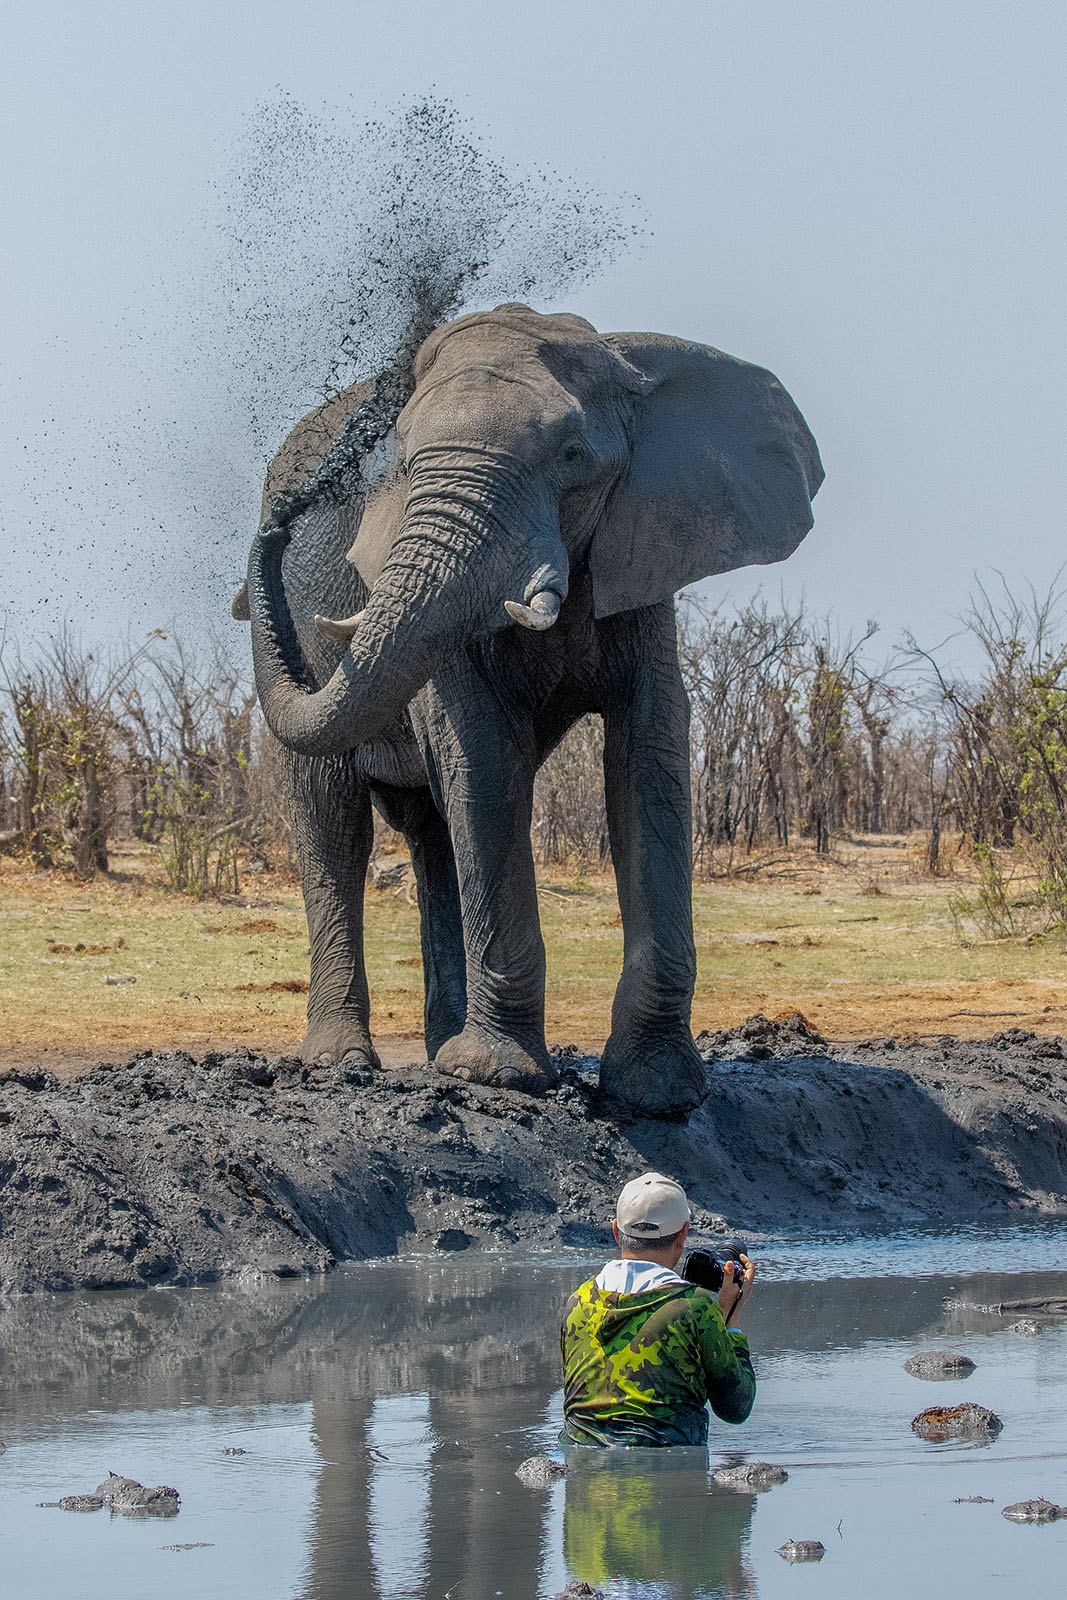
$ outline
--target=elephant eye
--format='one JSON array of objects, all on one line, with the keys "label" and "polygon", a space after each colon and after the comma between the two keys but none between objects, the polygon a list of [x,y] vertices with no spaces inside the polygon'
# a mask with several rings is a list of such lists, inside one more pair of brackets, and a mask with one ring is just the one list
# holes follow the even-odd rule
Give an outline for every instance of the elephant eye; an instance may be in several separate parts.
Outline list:
[{"label": "elephant eye", "polygon": [[569,464],[577,461],[585,454],[584,449],[581,443],[577,441],[572,441],[565,446],[561,454],[562,461]]}]

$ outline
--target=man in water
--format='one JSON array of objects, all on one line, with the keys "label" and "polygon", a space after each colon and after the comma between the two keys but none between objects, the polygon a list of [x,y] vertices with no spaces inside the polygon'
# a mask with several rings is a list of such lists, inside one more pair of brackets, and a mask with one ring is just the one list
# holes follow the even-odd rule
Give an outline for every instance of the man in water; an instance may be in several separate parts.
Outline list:
[{"label": "man in water", "polygon": [[618,1199],[613,1227],[621,1255],[575,1291],[568,1302],[561,1331],[564,1378],[565,1433],[572,1442],[591,1445],[704,1446],[708,1435],[707,1401],[719,1419],[739,1425],[749,1416],[755,1397],[755,1382],[745,1334],[726,1326],[750,1295],[755,1270],[747,1255],[739,1254],[740,1283],[728,1261],[719,1295],[686,1281],[676,1272],[690,1227],[690,1210],[682,1186],[660,1173],[647,1173],[626,1184]]}]

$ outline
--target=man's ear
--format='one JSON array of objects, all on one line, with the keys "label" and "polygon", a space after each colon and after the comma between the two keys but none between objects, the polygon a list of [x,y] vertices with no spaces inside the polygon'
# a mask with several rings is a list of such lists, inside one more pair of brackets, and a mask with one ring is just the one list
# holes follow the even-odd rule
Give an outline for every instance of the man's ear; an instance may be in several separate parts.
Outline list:
[{"label": "man's ear", "polygon": [[619,1228],[617,1220],[612,1220],[612,1227],[615,1240],[617,1243],[619,1240]]}]

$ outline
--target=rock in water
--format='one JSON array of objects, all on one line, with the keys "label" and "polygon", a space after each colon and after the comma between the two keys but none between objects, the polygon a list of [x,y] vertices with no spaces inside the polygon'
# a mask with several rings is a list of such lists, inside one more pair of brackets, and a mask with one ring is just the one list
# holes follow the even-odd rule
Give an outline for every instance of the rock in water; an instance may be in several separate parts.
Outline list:
[{"label": "rock in water", "polygon": [[918,1352],[903,1363],[904,1369],[917,1378],[929,1380],[957,1379],[970,1376],[975,1369],[975,1362],[966,1355],[944,1351]]},{"label": "rock in water", "polygon": [[180,1508],[180,1495],[176,1488],[165,1485],[146,1487],[135,1480],[111,1473],[94,1491],[94,1496],[99,1498],[114,1511],[129,1516],[153,1516],[168,1517],[176,1515]]},{"label": "rock in water", "polygon": [[562,1464],[544,1456],[536,1456],[527,1459],[517,1468],[515,1475],[526,1488],[537,1489],[549,1487],[560,1478],[566,1476],[566,1469]]},{"label": "rock in water", "polygon": [[821,1560],[825,1552],[825,1548],[819,1540],[798,1540],[790,1539],[777,1549],[777,1553],[785,1560],[790,1563],[817,1561]]},{"label": "rock in water", "polygon": [[553,1600],[604,1600],[603,1592],[592,1587],[584,1581],[573,1581],[568,1584],[564,1591],[557,1593]]},{"label": "rock in water", "polygon": [[754,1492],[759,1492],[787,1481],[789,1475],[785,1469],[775,1464],[764,1462],[748,1462],[738,1466],[718,1469],[712,1473],[712,1481],[723,1487]]},{"label": "rock in water", "polygon": [[1011,1325],[1010,1331],[1021,1336],[1035,1336],[1044,1333],[1044,1325],[1032,1318],[1022,1318]]},{"label": "rock in water", "polygon": [[994,1436],[1000,1432],[1003,1426],[1001,1419],[987,1408],[970,1403],[952,1407],[931,1406],[925,1409],[912,1420],[911,1428],[922,1437],[934,1442],[960,1438]]},{"label": "rock in water", "polygon": [[1067,1507],[1063,1507],[1043,1498],[1037,1498],[1016,1503],[1003,1508],[1002,1515],[1009,1520],[1021,1523],[1043,1523],[1067,1517]]}]

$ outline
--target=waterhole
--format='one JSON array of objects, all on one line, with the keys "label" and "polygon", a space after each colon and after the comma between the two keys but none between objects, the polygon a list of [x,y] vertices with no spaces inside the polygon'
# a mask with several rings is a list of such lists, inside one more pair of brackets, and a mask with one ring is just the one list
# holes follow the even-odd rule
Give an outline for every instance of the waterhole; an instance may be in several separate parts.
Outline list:
[{"label": "waterhole", "polygon": [[[750,1241],[762,1275],[745,1319],[760,1389],[753,1417],[740,1429],[713,1422],[709,1452],[587,1452],[549,1489],[528,1491],[513,1474],[527,1456],[559,1453],[558,1315],[568,1292],[600,1263],[581,1251],[539,1256],[464,1254],[353,1265],[322,1281],[22,1298],[0,1306],[0,1514],[5,1596],[76,1595],[78,1600],[303,1597],[307,1600],[543,1600],[582,1580],[609,1596],[664,1600],[793,1595],[800,1586],[829,1600],[953,1592],[979,1599],[1012,1590],[1036,1600],[1055,1593],[1067,1552],[1067,1521],[1024,1527],[1004,1520],[1000,1509],[1026,1498],[1067,1502],[1064,1416],[1067,1316],[1039,1313],[1040,1338],[1012,1332],[1020,1313],[979,1308],[1067,1295],[1067,1226],[1060,1222],[1007,1229],[906,1232],[883,1238]],[[180,1490],[181,1513],[166,1521],[44,1508],[38,1503],[89,1492],[111,1472]],[[911,1431],[911,1419],[927,1405],[966,1400],[991,1408],[1005,1423],[998,1437],[929,1443]],[[789,1480],[760,1495],[729,1492],[710,1481],[711,1471],[751,1459],[784,1466]],[[962,1351],[977,1363],[967,1380],[936,1384],[913,1378],[901,1364],[921,1349]],[[817,1565],[791,1567],[776,1552],[789,1540],[821,1540],[826,1553]]]}]

